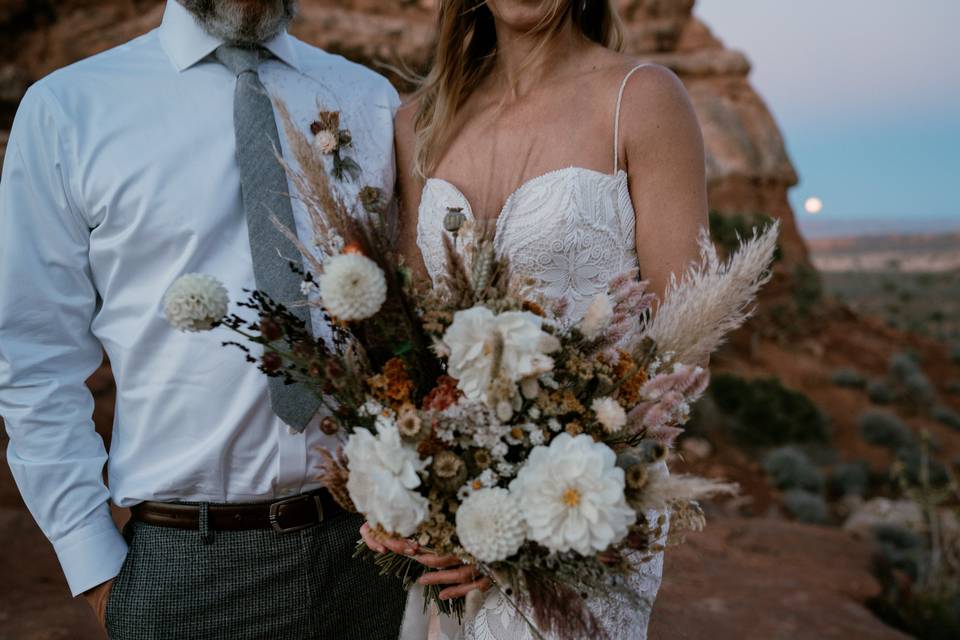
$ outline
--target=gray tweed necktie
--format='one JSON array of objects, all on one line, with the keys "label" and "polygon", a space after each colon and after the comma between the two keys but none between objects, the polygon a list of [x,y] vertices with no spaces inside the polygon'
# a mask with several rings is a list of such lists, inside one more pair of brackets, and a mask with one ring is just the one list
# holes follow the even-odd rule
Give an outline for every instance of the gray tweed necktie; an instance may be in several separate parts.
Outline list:
[{"label": "gray tweed necktie", "polygon": [[[264,50],[223,45],[215,51],[215,58],[237,76],[234,103],[234,121],[237,160],[240,172],[242,200],[248,227],[256,286],[275,301],[287,305],[305,298],[300,288],[301,278],[289,268],[287,259],[299,255],[293,244],[278,231],[270,219],[273,214],[289,229],[296,230],[285,171],[274,154],[281,148],[272,102],[257,72]],[[272,407],[277,416],[295,430],[302,431],[320,406],[320,398],[302,384],[284,384],[283,378],[270,377],[269,386]],[[291,312],[310,325],[310,312],[308,306],[290,307]]]}]

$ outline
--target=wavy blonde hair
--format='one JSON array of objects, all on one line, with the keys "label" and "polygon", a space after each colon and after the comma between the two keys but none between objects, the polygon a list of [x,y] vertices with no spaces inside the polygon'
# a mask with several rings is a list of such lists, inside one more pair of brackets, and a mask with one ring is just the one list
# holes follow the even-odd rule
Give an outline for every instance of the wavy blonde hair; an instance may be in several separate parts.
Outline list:
[{"label": "wavy blonde hair", "polygon": [[[411,98],[419,104],[415,118],[414,173],[423,181],[439,160],[436,151],[449,137],[453,122],[472,91],[492,69],[497,54],[497,40],[493,14],[487,5],[487,0],[441,0],[438,21],[438,39],[434,54],[433,66]],[[615,0],[542,0],[551,4],[544,17],[530,32],[544,35],[540,45],[531,56],[531,62],[568,20],[588,39],[618,51],[623,45],[622,26],[615,7]]]}]

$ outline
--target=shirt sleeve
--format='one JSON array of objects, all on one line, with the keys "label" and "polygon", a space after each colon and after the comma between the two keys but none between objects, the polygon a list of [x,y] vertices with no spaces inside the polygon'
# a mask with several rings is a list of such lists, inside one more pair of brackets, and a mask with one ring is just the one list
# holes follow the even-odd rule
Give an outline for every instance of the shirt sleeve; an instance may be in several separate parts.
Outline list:
[{"label": "shirt sleeve", "polygon": [[90,330],[98,302],[88,257],[90,229],[71,194],[69,172],[72,149],[66,127],[68,121],[49,89],[34,85],[23,99],[11,131],[0,183],[0,408],[9,436],[7,460],[26,505],[55,549],[73,596],[117,575],[128,548],[112,519],[108,504],[109,492],[101,477],[107,454],[92,421],[93,397],[84,382],[102,362],[102,347]]}]

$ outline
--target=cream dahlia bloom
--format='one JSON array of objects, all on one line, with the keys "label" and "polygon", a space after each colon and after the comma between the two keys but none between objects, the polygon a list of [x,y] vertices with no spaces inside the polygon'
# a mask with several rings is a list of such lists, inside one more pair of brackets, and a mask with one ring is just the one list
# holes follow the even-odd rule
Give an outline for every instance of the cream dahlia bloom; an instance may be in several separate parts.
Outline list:
[{"label": "cream dahlia bloom", "polygon": [[364,320],[376,314],[386,300],[387,288],[386,280],[382,270],[374,261],[360,254],[341,254],[324,262],[324,270],[319,279],[320,294],[326,309],[334,317],[343,321]]},{"label": "cream dahlia bloom", "polygon": [[206,331],[212,329],[215,322],[219,321],[227,314],[229,302],[228,294],[222,283],[207,274],[192,273],[181,276],[168,289],[163,298],[164,313],[167,320],[172,326],[181,331],[190,332]]},{"label": "cream dahlia bloom", "polygon": [[337,150],[339,143],[337,136],[335,133],[329,130],[323,130],[318,132],[314,138],[313,144],[314,148],[319,154],[326,155],[330,154]]},{"label": "cream dahlia bloom", "polygon": [[616,466],[616,455],[609,447],[584,434],[575,437],[563,432],[548,445],[535,447],[509,487],[527,521],[527,537],[556,552],[572,551],[585,555],[603,551],[625,537],[637,514],[627,505],[624,492],[625,480],[624,471]]},{"label": "cream dahlia bloom", "polygon": [[524,542],[526,529],[523,517],[515,500],[507,490],[502,488],[485,488],[473,492],[461,503],[456,514],[456,529],[460,542],[464,549],[480,562],[489,563],[504,560],[516,553]]},{"label": "cream dahlia bloom", "polygon": [[388,421],[380,421],[376,437],[369,430],[360,429],[352,434],[344,448],[344,452],[347,457],[349,474],[347,488],[351,499],[371,525],[381,527],[388,532],[400,536],[411,536],[428,515],[428,500],[414,490],[422,483],[419,474],[430,464],[430,459],[421,460],[416,450],[403,444],[396,426]]},{"label": "cream dahlia bloom", "polygon": [[607,293],[603,292],[596,295],[587,309],[580,323],[580,329],[585,337],[592,340],[598,337],[609,326],[613,316],[613,307],[610,298]]},{"label": "cream dahlia bloom", "polygon": [[598,421],[601,425],[606,433],[611,434],[619,431],[626,425],[627,417],[625,410],[615,399],[608,397],[594,399],[591,407],[596,415]]},{"label": "cream dahlia bloom", "polygon": [[484,306],[476,306],[469,309],[458,311],[443,337],[444,346],[449,354],[448,367],[450,375],[457,379],[459,388],[470,401],[486,401],[491,382],[502,377],[515,384],[553,370],[553,360],[547,354],[559,349],[559,340],[542,330],[542,318],[532,313],[520,311],[505,312],[497,315]]}]

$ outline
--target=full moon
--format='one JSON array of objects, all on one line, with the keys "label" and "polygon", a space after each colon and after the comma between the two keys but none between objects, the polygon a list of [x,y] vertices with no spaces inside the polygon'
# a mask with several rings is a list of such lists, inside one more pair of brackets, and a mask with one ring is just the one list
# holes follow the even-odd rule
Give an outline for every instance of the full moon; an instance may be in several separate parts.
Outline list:
[{"label": "full moon", "polygon": [[807,213],[815,215],[820,213],[823,208],[823,203],[821,199],[817,197],[809,197],[805,202],[804,207]]}]

